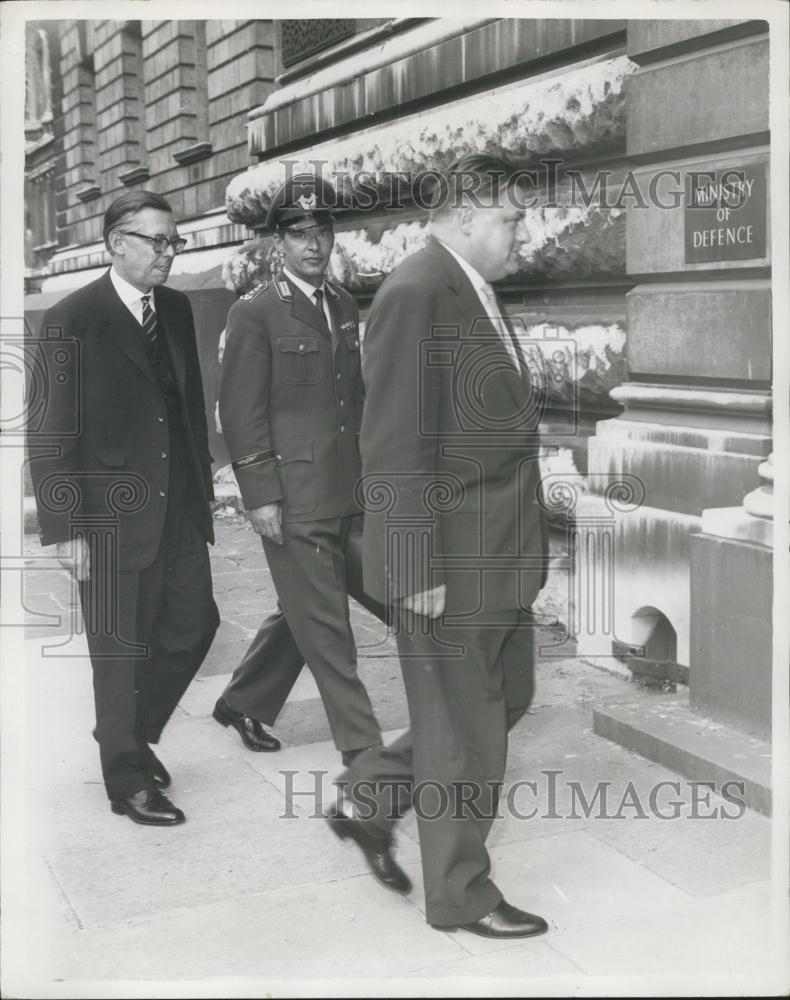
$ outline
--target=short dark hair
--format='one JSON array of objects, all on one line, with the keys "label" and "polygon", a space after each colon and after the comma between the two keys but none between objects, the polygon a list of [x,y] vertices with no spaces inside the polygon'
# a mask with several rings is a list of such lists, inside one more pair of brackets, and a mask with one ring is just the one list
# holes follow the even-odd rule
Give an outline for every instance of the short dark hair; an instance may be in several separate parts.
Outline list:
[{"label": "short dark hair", "polygon": [[125,192],[113,201],[105,211],[103,223],[103,237],[106,248],[110,249],[108,239],[110,232],[116,228],[128,218],[146,208],[152,208],[172,214],[173,210],[169,202],[160,194],[145,190]]},{"label": "short dark hair", "polygon": [[511,181],[516,176],[517,171],[513,164],[502,158],[488,153],[468,153],[450,163],[442,172],[436,184],[436,197],[433,203],[433,214],[441,214],[450,209],[459,207],[464,195],[469,195],[481,201],[497,200],[500,194],[507,189]]}]

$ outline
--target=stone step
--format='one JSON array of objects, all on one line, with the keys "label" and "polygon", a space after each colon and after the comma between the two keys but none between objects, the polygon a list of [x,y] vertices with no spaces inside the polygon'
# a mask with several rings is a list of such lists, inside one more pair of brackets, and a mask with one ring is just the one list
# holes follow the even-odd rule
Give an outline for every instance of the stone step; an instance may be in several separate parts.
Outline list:
[{"label": "stone step", "polygon": [[767,816],[771,816],[771,743],[714,721],[690,709],[687,688],[671,694],[632,688],[628,695],[606,701],[593,711],[593,732],[693,780],[712,783],[718,792],[726,782],[738,782],[735,793],[750,808]]}]

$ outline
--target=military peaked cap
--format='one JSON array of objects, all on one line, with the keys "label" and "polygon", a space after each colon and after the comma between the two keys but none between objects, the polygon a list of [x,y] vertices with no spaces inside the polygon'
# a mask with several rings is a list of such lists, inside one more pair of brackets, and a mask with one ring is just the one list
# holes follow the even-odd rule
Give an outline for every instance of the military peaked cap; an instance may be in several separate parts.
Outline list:
[{"label": "military peaked cap", "polygon": [[333,221],[332,209],[336,206],[337,198],[335,190],[329,182],[319,175],[305,173],[289,177],[274,195],[267,213],[266,228],[272,232],[278,229],[303,229],[318,225],[324,225]]}]

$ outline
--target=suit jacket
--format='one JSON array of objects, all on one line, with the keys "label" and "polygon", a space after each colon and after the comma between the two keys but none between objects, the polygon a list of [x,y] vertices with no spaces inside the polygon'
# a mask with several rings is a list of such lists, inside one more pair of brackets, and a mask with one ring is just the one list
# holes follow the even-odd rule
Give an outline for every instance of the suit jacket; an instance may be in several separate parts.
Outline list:
[{"label": "suit jacket", "polygon": [[353,514],[360,510],[355,494],[360,472],[358,436],[363,400],[360,366],[358,309],[352,297],[339,287],[327,283],[327,298],[333,317],[334,332],[330,332],[324,314],[282,274],[235,302],[229,313],[218,403],[222,428],[244,504],[248,509],[283,500],[283,520],[303,522]]},{"label": "suit jacket", "polygon": [[430,237],[425,248],[404,261],[384,283],[375,296],[368,319],[363,354],[366,403],[361,432],[365,518],[363,553],[365,590],[385,603],[446,583],[448,610],[457,613],[529,607],[545,580],[547,537],[545,518],[539,503],[538,441],[539,401],[503,345],[465,272],[439,242]]},{"label": "suit jacket", "polygon": [[[46,366],[45,377],[39,380],[43,396],[30,415],[28,438],[42,545],[70,540],[75,518],[106,519],[117,526],[120,568],[139,571],[152,563],[161,540],[166,510],[170,455],[166,406],[145,350],[139,325],[116,293],[108,273],[65,297],[45,314],[34,355]],[[214,542],[210,505],[213,493],[203,389],[190,304],[185,294],[162,286],[154,289],[154,302],[160,333],[166,338],[178,386],[183,424],[194,475],[200,491],[201,522],[206,541]]]}]

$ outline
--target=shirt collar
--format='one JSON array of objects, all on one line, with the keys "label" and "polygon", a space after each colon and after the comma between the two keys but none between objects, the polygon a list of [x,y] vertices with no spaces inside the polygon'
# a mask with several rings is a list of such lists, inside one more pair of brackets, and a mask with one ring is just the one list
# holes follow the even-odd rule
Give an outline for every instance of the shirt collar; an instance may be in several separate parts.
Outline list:
[{"label": "shirt collar", "polygon": [[323,280],[321,285],[317,287],[293,274],[285,265],[282,270],[287,277],[299,290],[303,292],[310,301],[314,302],[314,293],[319,290],[325,294],[325,284]]},{"label": "shirt collar", "polygon": [[433,238],[448,252],[452,255],[469,279],[478,295],[483,294],[487,296],[490,285],[477,269],[451,247],[438,237],[434,235]]},{"label": "shirt collar", "polygon": [[123,303],[128,307],[139,302],[144,294],[149,295],[149,303],[152,310],[155,308],[154,299],[151,289],[148,293],[142,292],[131,284],[118,273],[113,266],[110,270],[110,278],[117,293]]}]

